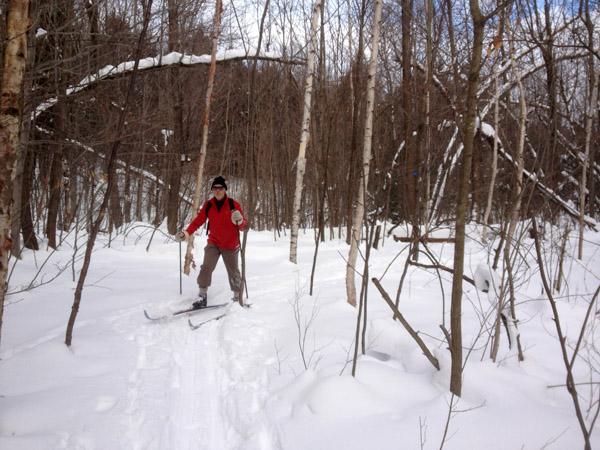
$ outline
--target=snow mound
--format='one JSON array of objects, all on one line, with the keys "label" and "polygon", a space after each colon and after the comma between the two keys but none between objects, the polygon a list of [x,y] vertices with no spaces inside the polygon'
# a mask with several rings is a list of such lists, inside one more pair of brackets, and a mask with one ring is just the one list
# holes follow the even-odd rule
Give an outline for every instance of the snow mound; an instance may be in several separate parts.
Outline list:
[{"label": "snow mound", "polygon": [[367,387],[350,375],[343,375],[341,376],[332,376],[326,377],[316,382],[308,393],[306,399],[306,403],[310,410],[315,414],[325,416],[332,418],[351,418],[362,417],[393,412],[394,408],[386,402],[381,399]]},{"label": "snow mound", "polygon": [[494,292],[498,287],[500,285],[500,281],[497,274],[488,264],[484,263],[477,264],[477,266],[475,271],[473,275],[474,282],[477,289],[485,293],[490,293],[490,295],[495,296]]},{"label": "snow mound", "polygon": [[[389,363],[383,363],[375,361],[365,361],[361,359],[357,373],[357,380],[380,398],[385,399],[390,405],[394,405],[396,412],[401,408],[405,410],[437,398],[440,394],[439,390],[431,384],[430,377],[425,374],[417,373],[409,373],[402,369],[396,367],[392,367]],[[425,360],[422,354],[415,351],[420,360]],[[433,370],[429,365],[428,370]]]}]

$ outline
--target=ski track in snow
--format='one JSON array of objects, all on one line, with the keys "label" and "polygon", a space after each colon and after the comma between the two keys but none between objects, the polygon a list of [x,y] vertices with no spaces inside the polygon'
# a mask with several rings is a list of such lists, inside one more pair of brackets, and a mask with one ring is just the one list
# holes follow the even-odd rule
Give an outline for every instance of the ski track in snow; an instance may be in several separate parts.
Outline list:
[{"label": "ski track in snow", "polygon": [[220,370],[221,370],[222,388],[221,397],[225,404],[223,408],[224,422],[228,425],[227,438],[231,450],[267,450],[281,448],[278,442],[277,434],[266,413],[266,405],[268,389],[268,370],[270,365],[269,358],[264,349],[271,341],[266,324],[261,320],[251,319],[252,310],[246,311],[235,308],[232,320],[224,323],[223,327],[219,328],[219,341],[222,346]]},{"label": "ski track in snow", "polygon": [[129,380],[127,415],[129,419],[127,440],[131,449],[142,450],[266,450],[280,448],[264,408],[267,395],[268,373],[265,354],[261,350],[267,341],[268,332],[261,323],[248,317],[251,312],[233,305],[227,316],[221,320],[207,323],[197,330],[191,331],[184,317],[169,321],[153,323],[142,319],[129,338],[136,341],[138,348],[137,365]]}]

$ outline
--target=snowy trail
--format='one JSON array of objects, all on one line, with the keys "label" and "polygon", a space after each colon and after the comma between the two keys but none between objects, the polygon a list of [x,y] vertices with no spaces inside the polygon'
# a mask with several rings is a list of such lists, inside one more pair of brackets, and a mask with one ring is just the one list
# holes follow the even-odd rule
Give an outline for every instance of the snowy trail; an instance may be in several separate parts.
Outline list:
[{"label": "snowy trail", "polygon": [[255,449],[265,450],[275,448],[272,428],[264,411],[268,379],[265,355],[261,350],[266,341],[266,332],[259,321],[247,317],[250,311],[232,305],[226,318],[209,323],[194,331],[190,330],[184,318],[158,323],[142,322],[132,336],[138,347],[138,358],[136,368],[130,379],[128,398],[129,429],[128,439],[132,449],[220,450]]},{"label": "snowy trail", "polygon": [[217,347],[215,340],[217,323],[211,324],[198,332],[192,332],[181,320],[171,328],[172,346],[172,359],[169,392],[169,418],[161,439],[161,448],[175,448],[184,450],[201,449],[226,448],[219,420],[220,412],[216,377],[215,354]]}]

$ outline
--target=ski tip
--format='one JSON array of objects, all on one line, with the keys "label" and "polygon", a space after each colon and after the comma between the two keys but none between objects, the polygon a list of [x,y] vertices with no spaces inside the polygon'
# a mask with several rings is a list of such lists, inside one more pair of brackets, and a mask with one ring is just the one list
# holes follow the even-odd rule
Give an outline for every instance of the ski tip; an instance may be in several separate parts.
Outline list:
[{"label": "ski tip", "polygon": [[166,317],[164,316],[154,317],[148,314],[148,313],[145,309],[144,311],[144,315],[146,318],[147,319],[154,322],[160,321]]},{"label": "ski tip", "polygon": [[205,324],[209,323],[210,322],[217,321],[226,316],[228,314],[224,313],[216,317],[211,318],[195,324],[188,317],[188,323],[190,327],[190,329],[194,331],[198,329]]}]

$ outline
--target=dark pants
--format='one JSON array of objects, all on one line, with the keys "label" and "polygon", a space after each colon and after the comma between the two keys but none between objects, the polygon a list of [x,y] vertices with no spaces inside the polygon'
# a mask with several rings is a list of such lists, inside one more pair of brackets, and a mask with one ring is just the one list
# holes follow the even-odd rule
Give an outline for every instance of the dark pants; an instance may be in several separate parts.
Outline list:
[{"label": "dark pants", "polygon": [[207,289],[211,284],[212,273],[215,268],[221,254],[228,274],[230,287],[233,292],[235,297],[239,298],[241,294],[241,275],[238,266],[238,259],[239,249],[231,250],[221,249],[210,243],[204,248],[204,258],[199,275],[197,279],[198,284],[201,289]]}]

